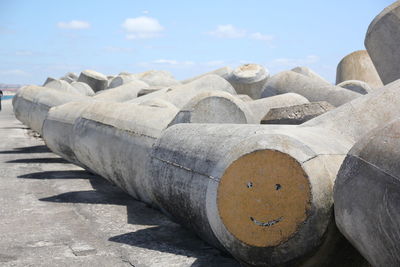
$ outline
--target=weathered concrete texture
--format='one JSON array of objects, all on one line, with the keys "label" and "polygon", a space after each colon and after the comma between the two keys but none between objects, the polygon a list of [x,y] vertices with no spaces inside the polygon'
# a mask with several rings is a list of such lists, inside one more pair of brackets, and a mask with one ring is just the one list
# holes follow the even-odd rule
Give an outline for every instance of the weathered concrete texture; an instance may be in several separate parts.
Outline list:
[{"label": "weathered concrete texture", "polygon": [[171,73],[167,71],[151,70],[150,71],[142,72],[143,73],[134,74],[138,79],[143,81],[152,87],[166,87],[175,86],[180,84],[180,82],[175,79]]},{"label": "weathered concrete texture", "polygon": [[230,82],[235,89],[237,93],[241,94],[245,94],[249,95],[253,99],[259,99],[261,94],[262,89],[264,85],[269,77],[269,72],[263,66],[256,64],[244,64],[235,69],[226,79]]},{"label": "weathered concrete texture", "polygon": [[160,88],[156,88],[152,87],[154,88],[148,88],[140,90],[137,94],[137,97],[140,97],[148,94],[153,93],[159,90],[160,90]]},{"label": "weathered concrete texture", "polygon": [[157,91],[129,101],[127,102],[132,103],[142,103],[155,98],[162,99],[166,101],[171,103],[177,107],[180,108],[184,107],[190,100],[198,94],[202,92],[211,91],[223,91],[227,92],[231,94],[237,94],[231,85],[231,84],[224,79],[219,76],[214,74],[210,74],[195,80],[189,83],[161,89]]},{"label": "weathered concrete texture", "polygon": [[43,87],[50,88],[61,91],[62,92],[77,94],[81,94],[82,93],[72,86],[67,82],[63,80],[53,80],[46,83],[47,84]]},{"label": "weathered concrete texture", "polygon": [[88,96],[93,96],[95,93],[91,87],[86,83],[80,82],[73,82],[72,81],[71,86],[78,90],[81,94]]},{"label": "weathered concrete texture", "polygon": [[339,63],[337,67],[336,76],[336,84],[338,84],[348,80],[358,80],[363,81],[367,83],[372,87],[376,89],[381,88],[383,84],[371,59],[367,51],[365,50],[358,50],[344,57]]},{"label": "weathered concrete texture", "polygon": [[263,89],[261,96],[263,98],[285,93],[297,93],[307,98],[311,102],[325,101],[335,106],[339,106],[361,96],[361,94],[336,86],[325,84],[320,81],[292,71],[283,71],[269,78]]},{"label": "weathered concrete texture", "polygon": [[383,127],[379,127],[353,146],[342,165],[335,183],[334,194],[336,221],[339,229],[346,237],[363,255],[373,266],[400,266],[400,210],[399,206],[400,200],[400,170],[398,162],[400,151],[400,121],[397,120]]},{"label": "weathered concrete texture", "polygon": [[60,80],[63,80],[69,83],[76,82],[78,80],[78,76],[74,73],[73,72],[69,72],[64,75],[65,76],[60,77]]},{"label": "weathered concrete texture", "polygon": [[[328,232],[328,225],[332,223],[333,195],[332,188],[338,171],[347,153],[353,145],[371,130],[398,117],[400,110],[400,80],[373,93],[365,95],[298,126],[217,124],[177,124],[165,130],[154,146],[152,153],[151,186],[157,206],[197,233],[203,238],[216,246],[222,245],[235,257],[249,264],[260,265],[279,265],[288,264],[299,265],[299,262],[315,262],[317,258],[324,259],[317,250],[323,242],[338,234],[337,231]],[[329,250],[335,256],[334,251],[340,247],[331,246]],[[341,259],[339,254],[332,258],[333,262]],[[324,266],[321,262],[316,266]]]},{"label": "weathered concrete texture", "polygon": [[71,94],[48,88],[36,86],[27,86],[20,89],[13,99],[13,107],[16,118],[41,135],[43,123],[47,115],[48,111],[51,107],[74,101],[86,101],[91,98],[78,94]]},{"label": "weathered concrete texture", "polygon": [[272,107],[291,106],[297,104],[308,103],[307,99],[297,94],[291,93],[255,100],[247,101],[243,101],[235,95],[232,95],[226,92],[220,91],[213,91],[209,92],[204,92],[191,99],[179,112],[175,118],[171,123],[171,125],[179,123],[226,123],[249,124],[259,124],[262,117],[264,117]]},{"label": "weathered concrete texture", "polygon": [[335,108],[330,103],[321,101],[323,102],[315,102],[298,105],[290,106],[286,107],[272,108],[270,110],[261,121],[261,124],[281,124],[298,125],[303,123],[309,120]]},{"label": "weathered concrete texture", "polygon": [[129,75],[119,75],[113,78],[110,82],[108,88],[114,88],[125,84],[138,79],[135,75],[131,74]]},{"label": "weathered concrete texture", "polygon": [[93,97],[94,100],[113,102],[122,102],[130,100],[138,97],[138,93],[143,89],[145,89],[149,87],[149,85],[142,81],[135,78],[129,82],[117,87],[102,91],[101,91],[94,96]]},{"label": "weathered concrete texture", "polygon": [[346,80],[348,81],[344,81],[338,84],[337,85],[337,86],[348,89],[355,92],[362,94],[366,94],[372,92],[373,90],[366,82],[357,80]]},{"label": "weathered concrete texture", "polygon": [[33,137],[30,131],[13,117],[10,100],[5,100],[0,115],[0,135],[5,142],[0,142],[0,201],[1,205],[0,218],[0,265],[6,267],[39,266],[113,266],[117,267],[140,266],[154,267],[159,266],[211,266],[215,267],[226,266],[240,266],[235,260],[206,244],[193,234],[174,223],[159,212],[130,197],[121,190],[100,177],[88,173],[76,166],[69,164],[49,151],[41,140]]},{"label": "weathered concrete texture", "polygon": [[185,84],[193,81],[206,75],[213,74],[217,75],[225,79],[229,79],[228,78],[232,73],[233,70],[228,66],[227,66],[202,74],[182,81],[180,82],[183,84]]},{"label": "weathered concrete texture", "polygon": [[314,80],[319,81],[323,84],[327,84],[331,85],[332,84],[318,74],[309,68],[304,66],[298,66],[300,67],[296,67],[292,69],[291,70],[291,71],[299,73],[314,79]]},{"label": "weathered concrete texture", "polygon": [[106,76],[98,72],[91,70],[85,70],[83,71],[82,71],[78,79],[78,82],[82,82],[86,83],[92,88],[94,92],[97,92],[106,89],[108,86],[108,80]]},{"label": "weathered concrete texture", "polygon": [[396,1],[391,5],[387,7],[379,14],[374,19],[369,26],[364,42],[368,52],[378,72],[380,77],[384,84],[387,84],[400,78],[400,49],[399,45],[400,41],[400,2]]},{"label": "weathered concrete texture", "polygon": [[47,78],[43,84],[42,86],[44,87],[46,84],[52,81],[58,80],[52,77],[47,77]]}]

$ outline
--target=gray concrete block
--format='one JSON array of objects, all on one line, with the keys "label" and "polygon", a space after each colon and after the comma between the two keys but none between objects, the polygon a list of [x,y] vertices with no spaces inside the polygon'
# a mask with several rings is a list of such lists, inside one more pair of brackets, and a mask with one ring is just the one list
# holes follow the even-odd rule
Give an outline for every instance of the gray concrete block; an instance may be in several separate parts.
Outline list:
[{"label": "gray concrete block", "polygon": [[183,84],[185,84],[193,81],[206,75],[213,74],[217,75],[225,79],[229,79],[228,78],[232,73],[233,70],[228,66],[227,66],[202,74],[182,81],[180,82]]},{"label": "gray concrete block", "polygon": [[301,74],[291,71],[283,71],[269,78],[263,89],[261,96],[262,98],[285,93],[297,93],[307,98],[311,102],[325,101],[337,107],[354,99],[362,95],[361,94],[336,86],[330,85]]},{"label": "gray concrete block", "polygon": [[136,74],[132,74],[137,78],[145,82],[150,86],[153,87],[165,87],[176,86],[180,84],[180,82],[176,80],[170,72],[166,71],[155,70],[152,70],[148,71]]},{"label": "gray concrete block", "polygon": [[308,77],[312,78],[317,81],[319,81],[323,84],[331,85],[332,84],[318,74],[309,68],[305,66],[299,66],[292,69],[291,70],[291,71],[296,72],[300,74],[302,74]]},{"label": "gray concrete block", "polygon": [[379,127],[357,142],[349,152],[341,167],[336,180],[334,190],[335,214],[337,226],[346,237],[373,266],[400,266],[400,246],[399,242],[400,230],[400,211],[399,207],[400,195],[400,170],[398,162],[400,151],[400,121],[396,120],[383,127]]},{"label": "gray concrete block", "polygon": [[371,59],[367,51],[365,50],[358,50],[344,57],[339,63],[337,67],[336,76],[336,84],[342,83],[342,82],[350,80],[359,80],[368,83],[371,87],[376,89],[381,88],[383,84]]},{"label": "gray concrete block", "polygon": [[329,102],[315,102],[285,107],[271,108],[270,110],[261,121],[261,124],[283,124],[298,125],[303,123],[309,120],[335,108],[335,107],[328,103]]},{"label": "gray concrete block", "polygon": [[135,75],[131,74],[129,75],[119,75],[110,80],[108,88],[114,88],[125,84],[130,82],[134,80],[138,80],[138,79]]},{"label": "gray concrete block", "polygon": [[98,92],[93,98],[95,100],[111,102],[122,102],[131,100],[138,97],[138,94],[140,91],[149,87],[149,85],[142,81],[135,78],[127,82],[122,85],[106,90]]},{"label": "gray concrete block", "polygon": [[83,94],[64,80],[53,80],[46,83],[47,84],[43,87],[50,88],[61,91],[62,92],[77,94]]},{"label": "gray concrete block", "polygon": [[71,86],[78,90],[81,94],[88,96],[93,96],[95,93],[91,87],[86,83],[80,82],[73,82],[72,81]]},{"label": "gray concrete block", "polygon": [[398,0],[384,9],[381,13],[376,16],[369,26],[364,43],[383,83],[387,84],[400,78],[400,49],[399,45],[400,41],[400,2]]},{"label": "gray concrete block", "polygon": [[69,72],[64,75],[65,76],[60,77],[60,80],[63,80],[69,83],[76,82],[78,80],[78,76],[74,73],[73,72]]},{"label": "gray concrete block", "polygon": [[108,86],[108,80],[106,76],[98,72],[91,70],[85,70],[83,71],[82,71],[78,79],[78,82],[82,82],[86,83],[92,88],[94,92],[97,92],[106,89]]},{"label": "gray concrete block", "polygon": [[[398,117],[400,110],[399,100],[400,80],[373,93],[365,95],[298,126],[282,125],[198,124],[178,124],[166,129],[155,144],[152,151],[151,188],[158,207],[184,225],[192,229],[205,240],[218,247],[222,246],[236,258],[250,265],[260,265],[309,264],[313,262],[314,266],[324,266],[345,259],[334,252],[341,249],[341,245],[335,246],[329,241],[340,233],[335,230],[331,232],[327,230],[333,222],[333,196],[332,187],[342,162],[353,145],[371,130]],[[320,257],[324,246],[330,248],[324,251],[330,252],[331,258]]]},{"label": "gray concrete block", "polygon": [[373,90],[366,82],[357,80],[346,80],[348,81],[344,81],[338,84],[337,85],[337,86],[348,89],[355,92],[362,94],[366,94],[372,92]]},{"label": "gray concrete block", "polygon": [[244,64],[235,69],[226,79],[230,82],[235,89],[237,93],[241,94],[245,94],[249,95],[253,99],[259,99],[261,94],[262,89],[269,77],[269,73],[267,69],[260,65],[256,64]]}]

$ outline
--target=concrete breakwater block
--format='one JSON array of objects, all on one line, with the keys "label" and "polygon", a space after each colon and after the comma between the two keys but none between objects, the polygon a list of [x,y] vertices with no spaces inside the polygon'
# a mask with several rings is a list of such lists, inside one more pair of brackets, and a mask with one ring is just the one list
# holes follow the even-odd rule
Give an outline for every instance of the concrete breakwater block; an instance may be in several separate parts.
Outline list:
[{"label": "concrete breakwater block", "polygon": [[190,100],[198,94],[202,92],[209,91],[224,91],[236,95],[235,91],[229,82],[219,76],[214,74],[210,74],[202,77],[191,82],[186,84],[169,87],[161,89],[157,91],[140,97],[129,101],[129,103],[142,103],[149,100],[156,98],[162,99],[175,105],[176,107],[181,108],[187,104]]},{"label": "concrete breakwater block", "polygon": [[97,92],[108,88],[108,80],[106,76],[98,72],[91,70],[85,70],[81,72],[79,77],[77,81],[86,83],[92,88],[94,92]]},{"label": "concrete breakwater block", "polygon": [[180,82],[183,84],[185,84],[193,81],[206,75],[213,74],[217,75],[225,79],[229,79],[228,78],[232,73],[233,70],[228,66],[227,66],[202,74],[182,81]]},{"label": "concrete breakwater block", "polygon": [[73,82],[72,81],[71,86],[78,90],[81,94],[88,96],[93,96],[95,93],[91,87],[87,84],[82,82]]},{"label": "concrete breakwater block", "polygon": [[226,79],[230,82],[235,89],[237,93],[241,94],[245,94],[249,95],[253,99],[259,99],[261,94],[261,90],[269,77],[269,72],[263,66],[256,64],[244,64],[235,69]]},{"label": "concrete breakwater block", "polygon": [[400,39],[400,1],[396,1],[391,5],[385,8],[381,13],[376,16],[369,26],[364,43],[370,56],[383,83],[387,84],[400,78],[400,45],[399,47]]},{"label": "concrete breakwater block", "polygon": [[176,80],[170,72],[166,71],[155,70],[151,70],[149,71],[148,71],[136,74],[133,74],[136,78],[143,81],[152,87],[164,87],[175,86],[180,84],[180,82]]},{"label": "concrete breakwater block", "polygon": [[67,82],[63,80],[52,80],[48,82],[44,86],[44,87],[62,91],[63,92],[71,93],[76,94],[83,94]]},{"label": "concrete breakwater block", "polygon": [[325,84],[320,81],[292,71],[283,71],[269,78],[263,89],[261,96],[262,98],[285,93],[296,93],[305,97],[312,102],[325,101],[336,107],[341,105],[361,96],[361,94],[336,86]]},{"label": "concrete breakwater block", "polygon": [[[166,129],[154,145],[152,153],[152,182],[153,195],[158,207],[187,227],[193,229],[199,236],[218,247],[222,246],[239,260],[252,265],[277,265],[302,262],[312,262],[318,258],[318,250],[329,245],[330,236],[338,235],[338,231],[328,232],[328,225],[333,224],[333,196],[332,187],[339,169],[347,153],[356,142],[371,130],[396,118],[400,111],[400,80],[375,92],[358,98],[352,101],[298,126],[221,124],[178,124]],[[332,262],[339,260],[340,256],[333,253]],[[331,246],[329,252],[336,251]]]},{"label": "concrete breakwater block", "polygon": [[342,83],[342,82],[350,80],[358,80],[363,81],[370,85],[374,89],[381,88],[383,84],[371,59],[367,51],[365,50],[360,50],[352,53],[344,57],[339,63],[337,67],[336,76],[336,84]]},{"label": "concrete breakwater block", "polygon": [[98,92],[93,98],[95,100],[113,102],[121,102],[128,101],[132,99],[137,98],[140,91],[149,87],[149,85],[142,81],[135,78],[129,82],[125,83],[122,85],[106,90]]},{"label": "concrete breakwater block", "polygon": [[373,90],[366,82],[357,80],[346,80],[348,81],[344,81],[336,85],[338,86],[361,94],[366,94],[372,92]]},{"label": "concrete breakwater block", "polygon": [[73,72],[69,72],[64,75],[65,76],[60,77],[60,80],[63,80],[69,83],[76,82],[78,80],[78,76],[74,73]]},{"label": "concrete breakwater block", "polygon": [[400,266],[400,245],[399,241],[400,231],[400,170],[398,162],[400,155],[400,121],[396,120],[383,127],[379,127],[355,144],[346,157],[342,165],[336,180],[334,190],[335,214],[337,226],[346,237],[373,266]]},{"label": "concrete breakwater block", "polygon": [[292,124],[296,125],[301,124],[309,120],[335,108],[335,107],[327,102],[322,101],[320,102],[315,102],[297,105],[285,107],[271,108],[270,110],[261,121],[261,124]]},{"label": "concrete breakwater block", "polygon": [[262,117],[266,115],[271,108],[275,107],[290,106],[297,104],[309,103],[309,101],[305,98],[297,94],[291,93],[255,100],[243,101],[235,95],[232,95],[226,92],[220,91],[213,91],[211,92],[204,92],[191,99],[179,112],[175,118],[171,123],[171,125],[178,123],[230,123],[259,124]]},{"label": "concrete breakwater block", "polygon": [[131,74],[127,75],[117,75],[116,77],[112,78],[109,84],[108,88],[114,88],[125,84],[138,79],[135,75]]},{"label": "concrete breakwater block", "polygon": [[91,98],[78,94],[73,94],[39,86],[26,86],[19,91],[13,99],[13,109],[17,119],[32,129],[42,135],[42,126],[48,112],[51,107],[74,101],[86,101]]},{"label": "concrete breakwater block", "polygon": [[298,66],[300,67],[296,67],[292,69],[291,70],[291,71],[296,72],[300,74],[302,74],[315,80],[327,85],[332,85],[332,84],[315,72],[309,68],[304,66]]}]

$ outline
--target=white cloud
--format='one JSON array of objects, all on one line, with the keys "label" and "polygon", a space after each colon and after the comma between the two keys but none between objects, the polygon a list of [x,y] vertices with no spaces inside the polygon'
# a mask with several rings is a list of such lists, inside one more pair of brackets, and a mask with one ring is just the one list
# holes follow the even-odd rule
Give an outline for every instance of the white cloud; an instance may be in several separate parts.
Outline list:
[{"label": "white cloud", "polygon": [[142,16],[134,18],[127,18],[121,26],[126,32],[126,39],[145,39],[152,38],[160,36],[160,33],[163,31],[164,27],[159,23],[157,19],[145,16]]},{"label": "white cloud", "polygon": [[85,21],[74,20],[72,20],[68,22],[58,22],[57,25],[59,28],[64,29],[86,29],[90,28],[91,24]]},{"label": "white cloud", "polygon": [[196,64],[192,61],[181,61],[166,59],[157,59],[159,60],[155,60],[151,63],[157,64],[174,65],[183,65],[181,66],[188,65],[192,65]]},{"label": "white cloud", "polygon": [[145,14],[149,14],[149,11],[147,10],[143,10],[142,13]]},{"label": "white cloud", "polygon": [[263,41],[271,41],[275,38],[274,37],[273,35],[269,35],[263,34],[259,32],[256,32],[249,35],[249,36],[251,39]]},{"label": "white cloud", "polygon": [[218,25],[216,29],[213,31],[207,33],[211,35],[212,35],[219,38],[242,38],[246,36],[246,31],[242,29],[237,28],[230,24],[225,24],[227,25]]}]

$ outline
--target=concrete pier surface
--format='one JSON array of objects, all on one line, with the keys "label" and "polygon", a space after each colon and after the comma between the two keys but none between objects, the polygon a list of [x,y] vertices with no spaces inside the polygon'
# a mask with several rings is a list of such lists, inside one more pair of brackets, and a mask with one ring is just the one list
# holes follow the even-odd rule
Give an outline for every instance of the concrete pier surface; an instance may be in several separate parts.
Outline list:
[{"label": "concrete pier surface", "polygon": [[91,174],[59,157],[48,150],[43,141],[23,124],[16,120],[12,111],[11,100],[5,100],[0,115],[0,237],[0,266],[160,266],[240,266],[235,260],[203,242],[191,232],[174,223],[159,212],[132,198],[115,186],[100,177]]}]

